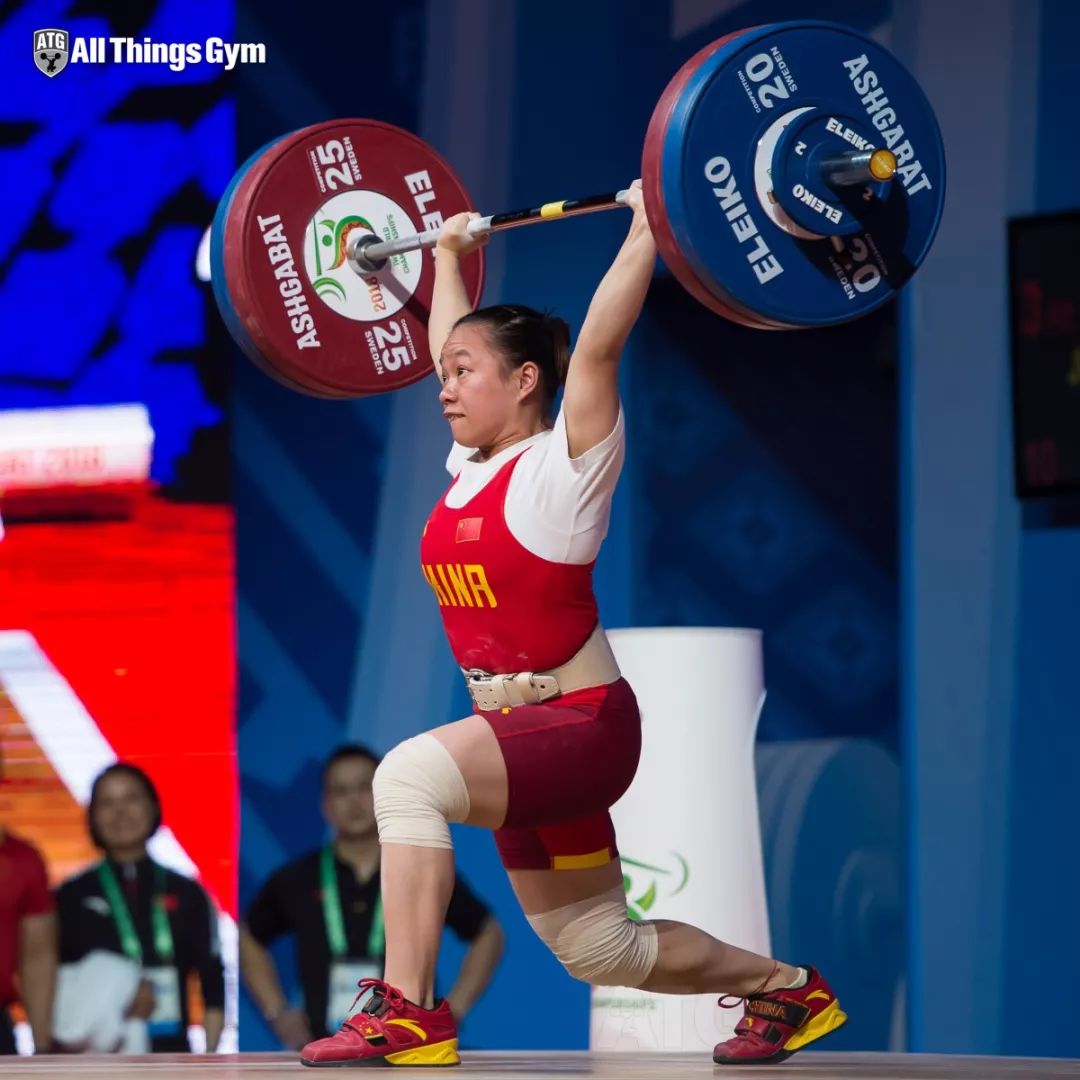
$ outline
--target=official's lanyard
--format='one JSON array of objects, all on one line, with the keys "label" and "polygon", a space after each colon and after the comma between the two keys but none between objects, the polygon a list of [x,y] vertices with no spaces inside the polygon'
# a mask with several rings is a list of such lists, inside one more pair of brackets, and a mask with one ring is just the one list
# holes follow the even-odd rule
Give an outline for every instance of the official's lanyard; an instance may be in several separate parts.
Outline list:
[{"label": "official's lanyard", "polygon": [[[123,952],[131,959],[141,964],[143,960],[143,950],[129,909],[112,866],[106,860],[98,866],[98,875],[115,923]],[[159,960],[167,964],[172,962],[174,955],[174,943],[168,916],[163,903],[165,884],[165,873],[163,867],[154,864],[155,889],[151,904],[151,920],[154,948]]]},{"label": "official's lanyard", "polygon": [[[331,954],[336,958],[346,957],[348,947],[337,877],[334,852],[331,845],[323,849],[321,860],[321,890],[324,921]],[[385,950],[385,940],[381,894],[376,898],[368,940],[367,955],[373,958],[382,957]]]}]

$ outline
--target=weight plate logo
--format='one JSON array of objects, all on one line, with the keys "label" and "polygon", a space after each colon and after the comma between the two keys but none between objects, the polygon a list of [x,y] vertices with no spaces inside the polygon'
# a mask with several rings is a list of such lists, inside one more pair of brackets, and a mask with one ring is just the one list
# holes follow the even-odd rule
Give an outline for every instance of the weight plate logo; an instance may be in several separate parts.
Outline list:
[{"label": "weight plate logo", "polygon": [[305,232],[304,255],[305,268],[317,296],[331,309],[344,317],[360,322],[379,322],[398,312],[415,292],[421,275],[423,252],[415,251],[393,256],[379,272],[362,275],[353,270],[347,259],[349,241],[359,235],[372,233],[385,241],[416,234],[417,230],[408,216],[396,202],[374,191],[349,191],[336,196],[321,206],[309,223]]}]

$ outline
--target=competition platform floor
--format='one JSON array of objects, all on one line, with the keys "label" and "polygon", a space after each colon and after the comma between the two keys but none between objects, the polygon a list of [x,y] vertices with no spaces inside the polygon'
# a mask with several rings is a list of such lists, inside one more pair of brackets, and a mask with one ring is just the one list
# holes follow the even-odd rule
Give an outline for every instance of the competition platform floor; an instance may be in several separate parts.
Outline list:
[{"label": "competition platform floor", "polygon": [[[408,1077],[443,1075],[459,1080],[544,1080],[555,1077],[570,1080],[587,1077],[605,1080],[682,1080],[686,1078],[733,1077],[786,1080],[1054,1080],[1080,1077],[1080,1061],[1069,1060],[854,1053],[804,1052],[775,1067],[715,1067],[707,1054],[654,1054],[543,1052],[498,1053],[470,1052],[460,1067],[444,1070],[405,1068],[394,1070]],[[65,1057],[9,1058],[0,1065],[3,1080],[79,1080],[84,1077],[149,1078],[153,1080],[282,1080],[286,1077],[343,1076],[343,1070],[305,1069],[292,1054],[243,1054],[235,1056],[160,1055],[140,1057]],[[386,1076],[388,1070],[379,1069],[376,1074]]]}]

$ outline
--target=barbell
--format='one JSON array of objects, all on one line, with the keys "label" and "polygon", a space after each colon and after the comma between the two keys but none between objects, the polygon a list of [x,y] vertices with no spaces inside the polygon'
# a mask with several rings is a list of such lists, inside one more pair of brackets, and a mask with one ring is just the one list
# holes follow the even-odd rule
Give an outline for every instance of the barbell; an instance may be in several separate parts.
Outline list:
[{"label": "barbell", "polygon": [[[761,329],[791,329],[851,321],[890,301],[914,274],[932,244],[944,203],[945,166],[942,138],[930,104],[911,75],[885,48],[850,28],[819,20],[764,25],[720,37],[690,58],[668,84],[647,126],[641,169],[645,210],[662,259],[681,284],[707,308],[740,324]],[[245,353],[269,375],[298,392],[329,399],[363,396],[409,385],[432,371],[426,331],[435,271],[427,254],[444,220],[473,204],[444,158],[413,134],[375,120],[343,119],[315,124],[272,141],[245,162],[220,200],[211,231],[211,274],[215,298],[228,328]],[[621,207],[625,190],[477,218],[468,225],[474,235]],[[468,297],[478,306],[484,279],[483,251],[476,250],[460,262]]]}]

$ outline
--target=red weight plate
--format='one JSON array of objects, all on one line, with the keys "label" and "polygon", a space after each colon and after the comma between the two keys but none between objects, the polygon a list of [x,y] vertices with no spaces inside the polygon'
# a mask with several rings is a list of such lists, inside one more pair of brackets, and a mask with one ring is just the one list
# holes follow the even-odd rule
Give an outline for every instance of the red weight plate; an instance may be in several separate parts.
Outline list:
[{"label": "red weight plate", "polygon": [[715,52],[748,31],[751,27],[723,36],[701,49],[686,62],[669,82],[654,110],[647,130],[642,161],[642,184],[647,216],[660,253],[676,278],[690,294],[709,309],[739,324],[759,329],[793,329],[790,325],[764,320],[741,305],[737,305],[728,297],[720,298],[702,282],[682,254],[673,235],[664,207],[661,168],[667,125],[680,94],[699,67]]},{"label": "red weight plate", "polygon": [[278,355],[273,357],[264,354],[248,334],[248,326],[257,325],[257,315],[245,309],[243,323],[239,324],[241,317],[235,303],[233,286],[237,284],[237,274],[230,278],[226,271],[224,252],[232,241],[232,250],[237,250],[239,242],[236,238],[238,220],[233,214],[236,195],[242,192],[247,196],[253,185],[259,183],[269,166],[278,159],[266,156],[266,151],[275,145],[281,148],[295,138],[295,133],[268,145],[240,169],[223,197],[223,204],[217,213],[224,215],[221,244],[222,250],[220,259],[215,265],[215,278],[219,274],[224,283],[229,310],[221,309],[226,324],[243,351],[262,372],[287,388],[306,395],[328,399],[347,399],[357,395],[334,390],[313,381],[309,373],[289,365],[287,356]]},{"label": "red weight plate", "polygon": [[[229,294],[239,319],[269,366],[289,381],[319,396],[352,397],[388,391],[414,383],[433,370],[427,343],[427,325],[434,279],[432,250],[398,254],[378,273],[359,275],[345,260],[346,243],[357,230],[391,239],[437,228],[445,218],[472,207],[468,196],[442,157],[409,132],[376,121],[351,119],[325,122],[302,130],[271,146],[237,186],[229,211],[223,247]],[[461,262],[467,293],[473,305],[480,303],[484,259],[479,251]]]}]

